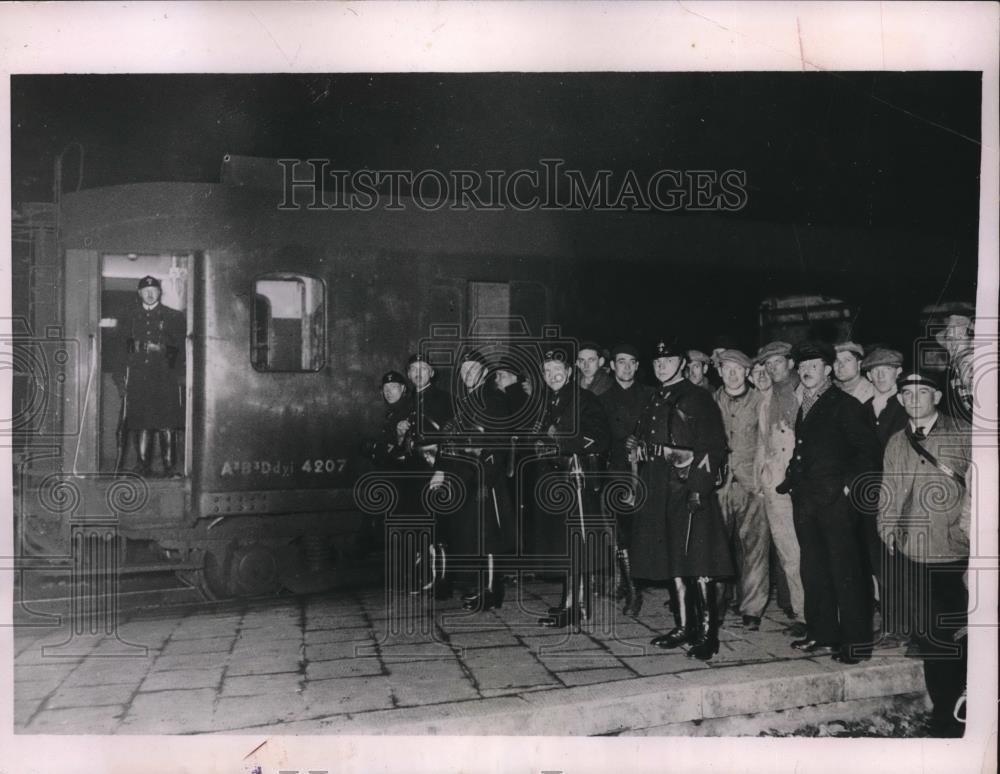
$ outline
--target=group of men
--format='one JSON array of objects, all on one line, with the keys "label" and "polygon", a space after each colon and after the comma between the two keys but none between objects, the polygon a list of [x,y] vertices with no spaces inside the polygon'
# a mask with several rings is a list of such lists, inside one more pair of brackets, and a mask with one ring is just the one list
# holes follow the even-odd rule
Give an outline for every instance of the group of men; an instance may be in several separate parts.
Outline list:
[{"label": "group of men", "polygon": [[[686,648],[689,657],[710,660],[719,650],[718,634],[726,605],[733,604],[747,630],[756,631],[772,592],[771,555],[777,557],[778,602],[790,619],[791,648],[851,665],[865,659],[883,638],[897,644],[908,636],[913,650],[923,657],[937,734],[961,733],[951,713],[964,689],[971,431],[961,403],[949,414],[939,411],[944,389],[936,372],[905,367],[902,353],[880,346],[865,349],[854,342],[769,342],[752,356],[731,347],[707,355],[665,338],[645,359],[632,344],[620,343],[606,351],[593,342],[546,351],[534,370],[506,356],[491,361],[472,349],[459,356],[460,386],[454,399],[434,384],[434,369],[421,354],[411,357],[406,376],[391,371],[382,378],[387,414],[377,460],[400,465],[417,457],[432,490],[460,480],[468,504],[440,525],[435,567],[446,567],[445,554],[480,555],[485,571],[468,575],[467,608],[488,609],[503,603],[503,573],[495,569],[505,556],[557,567],[562,581],[561,602],[538,621],[542,626],[581,626],[594,602],[595,579],[612,567],[586,548],[588,519],[600,515],[614,536],[620,597],[627,615],[640,615],[644,587],[666,585],[675,626],[651,642],[662,649]],[[644,360],[652,367],[656,388],[636,379]],[[628,497],[600,497],[612,483],[627,485]],[[439,591],[450,595],[445,571],[434,571]],[[564,561],[568,555],[591,557],[589,565]],[[713,370],[722,384],[714,388],[706,377]],[[574,497],[552,496],[559,484]]]}]

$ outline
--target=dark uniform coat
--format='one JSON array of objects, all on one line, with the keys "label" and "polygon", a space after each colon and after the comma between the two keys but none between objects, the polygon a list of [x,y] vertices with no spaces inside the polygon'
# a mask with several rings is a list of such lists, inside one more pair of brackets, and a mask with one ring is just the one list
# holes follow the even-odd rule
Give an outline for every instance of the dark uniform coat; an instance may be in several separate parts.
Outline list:
[{"label": "dark uniform coat", "polygon": [[[502,393],[484,384],[465,394],[458,400],[455,416],[446,426],[447,437],[441,444],[436,466],[459,481],[458,494],[462,501],[459,509],[447,517],[447,544],[451,555],[475,556],[508,552],[512,549],[513,513],[508,492],[506,473],[508,448],[497,448],[495,434],[502,428],[509,409]],[[483,439],[487,434],[492,438],[487,445]]]},{"label": "dark uniform coat", "polygon": [[622,388],[618,381],[613,379],[609,388],[598,397],[608,419],[611,437],[610,444],[608,466],[610,470],[624,471],[629,469],[628,453],[625,447],[625,439],[634,433],[640,416],[652,399],[655,391],[651,386],[634,382],[629,389]]},{"label": "dark uniform coat", "polygon": [[[640,442],[668,445],[692,450],[694,459],[683,469],[659,455],[641,464],[640,477],[646,488],[646,500],[634,520],[632,538],[632,570],[636,577],[654,580],[664,580],[675,577],[726,577],[734,574],[734,566],[722,517],[714,490],[721,483],[720,474],[727,452],[725,430],[719,409],[710,392],[684,379],[668,386],[661,386],[640,418],[637,436]],[[701,502],[699,507],[691,508],[690,493],[698,493]]]},{"label": "dark uniform coat", "polygon": [[122,319],[122,333],[126,342],[127,358],[125,412],[127,425],[130,430],[152,429],[167,430],[184,428],[183,394],[186,324],[185,315],[160,303],[148,310],[140,301]]},{"label": "dark uniform coat", "polygon": [[865,420],[863,407],[856,399],[831,385],[819,397],[804,417],[800,407],[795,426],[795,451],[787,471],[785,485],[790,487],[795,528],[801,551],[801,572],[805,596],[805,616],[810,638],[829,645],[845,645],[870,642],[872,630],[870,581],[865,560],[865,549],[858,538],[858,513],[845,487],[861,496],[859,477],[881,470],[880,449],[874,432]]},{"label": "dark uniform coat", "polygon": [[400,422],[411,418],[413,414],[413,400],[411,395],[405,393],[395,404],[387,404],[379,437],[376,441],[376,445],[373,455],[373,461],[379,466],[392,468],[401,467],[406,456],[406,448],[400,444],[397,427]]},{"label": "dark uniform coat", "polygon": [[[567,519],[579,519],[579,505],[575,492],[576,483],[570,474],[571,456],[576,453],[583,469],[599,470],[603,465],[610,439],[608,422],[600,403],[594,395],[571,382],[556,392],[546,387],[544,395],[545,407],[540,427],[546,455],[525,465],[525,484],[520,493],[526,504],[525,546],[527,554],[567,556]],[[591,479],[582,489],[584,516],[590,519],[601,516],[600,502]],[[573,490],[572,498],[562,498],[561,493]]]}]

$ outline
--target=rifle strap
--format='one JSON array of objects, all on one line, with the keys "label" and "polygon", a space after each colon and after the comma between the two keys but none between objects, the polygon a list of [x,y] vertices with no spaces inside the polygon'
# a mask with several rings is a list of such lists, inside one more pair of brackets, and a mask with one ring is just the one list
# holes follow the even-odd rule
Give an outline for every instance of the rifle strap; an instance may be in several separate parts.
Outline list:
[{"label": "rifle strap", "polygon": [[940,471],[966,489],[966,481],[964,476],[949,466],[940,461],[916,439],[909,422],[905,426],[905,434],[908,441],[915,452]]}]

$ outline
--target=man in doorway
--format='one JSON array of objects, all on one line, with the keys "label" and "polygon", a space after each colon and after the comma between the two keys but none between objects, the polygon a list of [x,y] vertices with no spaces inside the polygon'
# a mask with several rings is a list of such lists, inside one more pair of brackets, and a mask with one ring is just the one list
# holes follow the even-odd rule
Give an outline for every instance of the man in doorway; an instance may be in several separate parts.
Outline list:
[{"label": "man in doorway", "polygon": [[[126,342],[126,367],[123,379],[124,391],[122,412],[123,424],[135,441],[138,458],[137,472],[145,476],[153,475],[152,461],[154,441],[159,443],[163,476],[181,475],[175,470],[178,433],[184,428],[184,409],[183,404],[186,322],[184,314],[161,304],[162,289],[160,281],[152,276],[144,276],[137,285],[138,301],[123,318],[122,332]],[[117,466],[121,464],[125,449],[122,441]]]}]

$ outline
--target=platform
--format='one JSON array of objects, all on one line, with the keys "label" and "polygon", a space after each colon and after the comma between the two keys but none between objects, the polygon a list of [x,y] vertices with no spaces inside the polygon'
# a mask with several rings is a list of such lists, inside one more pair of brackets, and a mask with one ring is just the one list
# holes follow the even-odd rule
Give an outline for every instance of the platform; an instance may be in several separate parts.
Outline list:
[{"label": "platform", "polygon": [[706,663],[648,645],[651,638],[669,628],[665,591],[652,590],[637,621],[607,606],[583,632],[541,629],[535,619],[557,600],[558,585],[531,580],[512,587],[502,609],[473,615],[462,610],[458,599],[446,602],[367,591],[184,608],[135,615],[117,624],[117,637],[73,632],[66,619],[60,627],[35,627],[41,618],[24,619],[15,636],[15,721],[17,733],[125,734],[267,733],[272,734],[743,735],[830,718],[862,717],[893,704],[925,705],[922,664],[899,649],[880,649],[870,661],[845,667],[828,657],[807,657],[792,649],[783,612],[768,612],[757,632],[745,631],[738,616],[729,615],[722,630],[720,654]]}]

